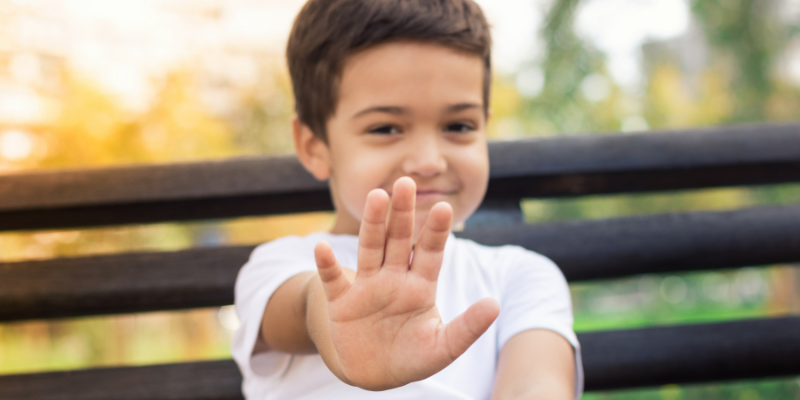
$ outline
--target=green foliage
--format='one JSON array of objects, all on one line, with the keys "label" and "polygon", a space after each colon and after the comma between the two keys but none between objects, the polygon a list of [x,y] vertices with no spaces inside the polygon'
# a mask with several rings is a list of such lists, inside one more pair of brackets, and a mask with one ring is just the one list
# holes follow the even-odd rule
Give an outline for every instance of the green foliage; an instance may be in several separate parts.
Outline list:
[{"label": "green foliage", "polygon": [[607,76],[604,64],[604,56],[575,34],[573,24],[580,0],[556,0],[547,15],[541,35],[545,42],[545,53],[540,65],[545,77],[544,87],[540,95],[526,101],[519,111],[528,134],[618,131],[624,118],[641,112],[650,128],[678,128],[730,123],[796,120],[796,111],[800,104],[800,91],[776,72],[787,47],[800,30],[800,25],[795,21],[788,21],[779,13],[782,2],[767,0],[691,0],[692,18],[700,28],[702,46],[707,46],[710,53],[709,61],[698,71],[688,70],[679,64],[680,46],[663,46],[659,43],[647,43],[644,49],[660,47],[660,51],[643,53],[645,64],[648,68],[643,92],[624,90],[612,85],[609,96],[594,103],[583,97],[580,89],[584,79],[591,75]]},{"label": "green foliage", "polygon": [[617,130],[619,122],[609,111],[610,101],[594,105],[579,95],[581,84],[586,77],[593,73],[604,73],[603,55],[589,46],[575,34],[573,23],[575,10],[580,0],[560,0],[555,2],[546,17],[542,37],[545,42],[545,52],[541,67],[545,80],[541,94],[529,100],[523,105],[521,116],[526,122],[527,133],[543,133]]},{"label": "green foliage", "polygon": [[658,388],[638,389],[607,393],[592,393],[584,395],[583,400],[711,400],[715,399],[724,400],[786,400],[797,399],[800,395],[800,381],[792,378],[786,379],[775,379],[760,381],[748,381],[728,383],[721,383],[702,385],[688,385],[681,387],[674,385],[668,385]]},{"label": "green foliage", "polygon": [[732,93],[733,108],[727,122],[740,122],[763,121],[767,115],[766,108],[769,98],[775,90],[775,78],[772,73],[774,64],[791,37],[789,27],[780,22],[777,10],[778,2],[767,0],[693,0],[692,11],[702,28],[708,43],[716,53],[714,57],[717,61],[714,69],[724,71],[727,63],[730,82],[728,86],[729,93]]}]

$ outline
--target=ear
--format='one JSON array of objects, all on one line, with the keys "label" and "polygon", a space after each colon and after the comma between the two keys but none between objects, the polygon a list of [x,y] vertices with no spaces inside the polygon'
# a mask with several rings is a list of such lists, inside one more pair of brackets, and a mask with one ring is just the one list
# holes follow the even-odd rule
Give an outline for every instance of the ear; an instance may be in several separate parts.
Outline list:
[{"label": "ear", "polygon": [[330,156],[328,146],[319,138],[315,136],[309,127],[300,121],[296,114],[293,118],[292,125],[294,145],[298,158],[307,171],[311,173],[315,178],[321,181],[330,178]]}]

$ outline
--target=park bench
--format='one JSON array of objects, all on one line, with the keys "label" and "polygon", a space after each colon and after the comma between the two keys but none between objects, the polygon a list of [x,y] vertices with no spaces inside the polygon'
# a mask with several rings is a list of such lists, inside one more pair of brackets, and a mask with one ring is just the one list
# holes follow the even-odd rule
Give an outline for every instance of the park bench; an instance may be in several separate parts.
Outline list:
[{"label": "park bench", "polygon": [[[525,225],[519,207],[520,199],[800,182],[800,125],[748,125],[709,129],[622,135],[573,136],[494,142],[490,144],[491,178],[485,204],[459,235],[487,244],[517,244],[552,257],[570,282],[606,279],[642,274],[734,268],[800,261],[800,205],[764,206],[720,212],[678,213]],[[22,231],[225,218],[328,210],[332,207],[326,185],[307,175],[294,157],[282,156],[178,164],[39,172],[0,176],[0,231]],[[149,252],[0,263],[0,322],[231,305],[235,278],[253,246],[220,246],[169,252]],[[786,317],[581,333],[587,391],[800,375],[800,317]],[[0,376],[0,399],[120,399],[240,399],[241,375],[232,360],[170,364]]]}]

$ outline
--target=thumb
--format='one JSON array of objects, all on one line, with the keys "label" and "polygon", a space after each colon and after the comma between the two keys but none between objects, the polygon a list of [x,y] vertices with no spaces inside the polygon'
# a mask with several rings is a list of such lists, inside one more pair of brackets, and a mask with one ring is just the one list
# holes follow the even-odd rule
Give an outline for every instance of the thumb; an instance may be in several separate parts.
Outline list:
[{"label": "thumb", "polygon": [[496,319],[500,311],[499,304],[495,299],[489,298],[485,298],[472,305],[464,312],[447,324],[444,330],[444,334],[450,357],[452,358],[451,362],[464,353],[489,327]]}]

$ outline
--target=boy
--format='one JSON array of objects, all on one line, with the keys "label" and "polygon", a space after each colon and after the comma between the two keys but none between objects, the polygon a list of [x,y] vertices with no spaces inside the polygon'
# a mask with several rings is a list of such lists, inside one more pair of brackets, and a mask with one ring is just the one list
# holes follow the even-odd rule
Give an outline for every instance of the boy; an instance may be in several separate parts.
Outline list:
[{"label": "boy", "polygon": [[258,247],[240,273],[236,287],[236,308],[242,323],[231,348],[244,377],[243,390],[248,399],[412,399],[567,399],[579,397],[582,385],[578,343],[574,336],[568,287],[559,270],[547,258],[517,247],[490,248],[452,236],[450,226],[465,221],[478,207],[487,189],[489,169],[485,131],[487,120],[490,72],[488,27],[479,7],[470,0],[310,0],[298,15],[289,40],[287,54],[297,106],[293,132],[298,159],[315,178],[329,181],[337,218],[331,232],[279,239]]}]

